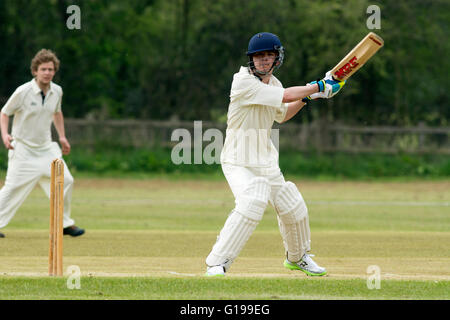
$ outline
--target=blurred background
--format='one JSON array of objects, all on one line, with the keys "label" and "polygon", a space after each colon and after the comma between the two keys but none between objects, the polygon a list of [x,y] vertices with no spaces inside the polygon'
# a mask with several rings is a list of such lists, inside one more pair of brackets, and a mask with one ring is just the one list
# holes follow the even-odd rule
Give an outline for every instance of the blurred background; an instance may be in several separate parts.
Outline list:
[{"label": "blurred background", "polygon": [[[62,0],[0,0],[0,41],[3,49],[0,58],[0,106],[5,103],[16,87],[31,79],[30,62],[35,53],[42,48],[53,49],[62,63],[54,81],[64,89],[63,110],[66,120],[66,132],[73,149],[66,160],[73,171],[104,173],[109,172],[176,173],[187,172],[220,173],[220,165],[174,165],[170,160],[170,150],[178,141],[171,141],[171,134],[177,127],[192,130],[194,120],[203,120],[203,129],[212,128],[225,129],[230,87],[233,75],[248,60],[245,54],[250,37],[260,31],[272,32],[279,36],[286,50],[285,63],[275,74],[286,87],[304,84],[321,77],[331,68],[371,30],[384,38],[385,46],[347,82],[346,88],[333,99],[313,102],[288,123],[280,127],[280,166],[294,175],[343,177],[400,176],[449,177],[450,173],[449,42],[450,3],[444,0],[426,1],[413,0],[381,1],[350,0],[346,1],[270,0],[135,0],[131,1],[115,0],[78,1]],[[81,9],[81,29],[70,30],[66,25],[68,17],[67,8],[75,4]],[[366,23],[370,15],[366,11],[370,5],[378,5],[381,11],[381,29],[369,30]],[[6,152],[3,147],[0,159],[0,167],[4,170],[7,164]]]}]

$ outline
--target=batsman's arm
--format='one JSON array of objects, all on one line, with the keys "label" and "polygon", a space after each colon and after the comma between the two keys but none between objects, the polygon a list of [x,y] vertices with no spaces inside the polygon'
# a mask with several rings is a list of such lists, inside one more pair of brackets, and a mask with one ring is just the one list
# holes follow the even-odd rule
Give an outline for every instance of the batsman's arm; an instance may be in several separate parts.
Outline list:
[{"label": "batsman's arm", "polygon": [[319,85],[320,84],[316,85],[296,86],[287,88],[284,91],[282,103],[289,103],[297,101],[302,99],[315,93],[319,92]]},{"label": "batsman's arm", "polygon": [[281,123],[283,123],[289,120],[297,114],[306,104],[307,103],[300,101],[302,100],[298,100],[288,104],[288,108],[285,117]]}]

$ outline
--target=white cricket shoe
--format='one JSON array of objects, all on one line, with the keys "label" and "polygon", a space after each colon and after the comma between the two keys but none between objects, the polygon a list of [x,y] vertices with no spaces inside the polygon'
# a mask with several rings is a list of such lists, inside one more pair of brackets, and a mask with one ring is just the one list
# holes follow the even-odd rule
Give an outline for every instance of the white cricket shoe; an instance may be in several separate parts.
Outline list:
[{"label": "white cricket shoe", "polygon": [[217,266],[207,267],[207,270],[205,274],[207,276],[215,276],[220,277],[225,276],[225,271],[224,267],[219,265],[220,266]]},{"label": "white cricket shoe", "polygon": [[291,270],[300,270],[310,276],[322,276],[327,274],[327,272],[325,268],[319,266],[312,260],[311,256],[313,256],[306,253],[305,253],[300,261],[295,263],[291,262],[286,259],[284,263],[285,267]]}]

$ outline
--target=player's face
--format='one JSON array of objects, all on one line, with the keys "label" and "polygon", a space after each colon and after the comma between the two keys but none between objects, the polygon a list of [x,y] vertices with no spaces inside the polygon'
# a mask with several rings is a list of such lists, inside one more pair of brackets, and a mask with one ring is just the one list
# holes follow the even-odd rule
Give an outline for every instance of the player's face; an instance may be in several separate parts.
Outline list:
[{"label": "player's face", "polygon": [[265,51],[261,52],[258,52],[253,55],[253,60],[255,68],[259,71],[263,72],[267,72],[271,69],[276,58],[276,53],[271,51]]},{"label": "player's face", "polygon": [[39,65],[37,71],[35,71],[35,73],[36,81],[41,84],[48,85],[52,80],[55,74],[54,62],[47,62]]}]

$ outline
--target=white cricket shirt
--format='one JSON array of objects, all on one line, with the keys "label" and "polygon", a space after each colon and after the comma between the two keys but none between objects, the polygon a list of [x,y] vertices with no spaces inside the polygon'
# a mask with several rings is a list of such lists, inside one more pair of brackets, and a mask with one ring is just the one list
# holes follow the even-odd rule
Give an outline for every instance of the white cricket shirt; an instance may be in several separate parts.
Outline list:
[{"label": "white cricket shirt", "polygon": [[227,117],[227,126],[225,142],[221,154],[221,163],[228,163],[241,166],[252,167],[270,167],[278,164],[278,152],[270,138],[272,127],[274,121],[281,122],[284,120],[287,110],[287,104],[282,102],[284,91],[281,83],[276,77],[272,75],[268,84],[264,83],[250,73],[247,67],[241,67],[239,72],[234,75],[230,95],[230,102]]},{"label": "white cricket shirt", "polygon": [[51,127],[54,113],[61,111],[61,104],[63,92],[60,86],[52,82],[50,83],[50,87],[43,102],[41,94],[41,90],[34,79],[17,88],[1,110],[5,114],[9,116],[14,115],[11,134],[14,140],[16,140],[34,148],[46,147],[52,142],[51,135]]}]

